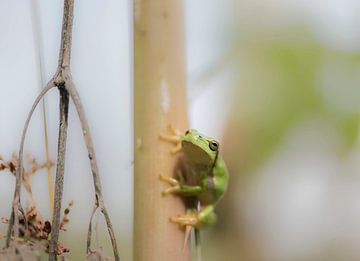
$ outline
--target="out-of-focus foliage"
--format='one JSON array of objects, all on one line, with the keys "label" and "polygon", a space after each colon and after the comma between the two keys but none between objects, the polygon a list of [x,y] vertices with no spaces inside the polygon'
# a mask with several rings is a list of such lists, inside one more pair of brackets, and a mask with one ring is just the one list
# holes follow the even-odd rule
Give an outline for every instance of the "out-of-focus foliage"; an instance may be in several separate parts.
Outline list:
[{"label": "out-of-focus foliage", "polygon": [[[359,131],[359,116],[360,93],[358,85],[360,68],[360,54],[330,49],[319,43],[309,34],[295,28],[280,32],[257,34],[245,40],[239,40],[230,58],[237,61],[233,76],[234,90],[234,105],[230,121],[231,128],[229,137],[238,136],[226,144],[228,157],[230,161],[237,164],[241,169],[256,166],[270,155],[280,145],[288,130],[295,127],[305,121],[313,120],[326,122],[329,126],[329,132],[335,132],[339,140],[339,154],[351,148],[356,142]],[[241,150],[242,157],[238,157]]]},{"label": "out-of-focus foliage", "polygon": [[[207,249],[218,246],[217,251],[210,251],[206,257],[216,261],[222,256],[229,260],[272,260],[269,256],[265,259],[266,250],[248,229],[249,217],[244,216],[244,204],[248,210],[252,204],[245,191],[264,178],[258,176],[257,170],[263,168],[269,158],[279,150],[291,131],[309,123],[315,123],[319,126],[326,126],[324,134],[333,145],[337,157],[345,159],[357,145],[360,125],[360,53],[333,49],[320,42],[309,32],[302,27],[294,27],[253,32],[238,36],[222,61],[209,71],[211,76],[225,70],[229,72],[232,89],[232,106],[223,139],[224,157],[231,172],[231,180],[228,192],[218,209],[221,222],[218,226],[218,238],[210,237]],[[311,253],[303,253],[304,260],[314,260]],[[279,188],[273,187],[274,192]],[[263,217],[264,222],[268,217]]]}]

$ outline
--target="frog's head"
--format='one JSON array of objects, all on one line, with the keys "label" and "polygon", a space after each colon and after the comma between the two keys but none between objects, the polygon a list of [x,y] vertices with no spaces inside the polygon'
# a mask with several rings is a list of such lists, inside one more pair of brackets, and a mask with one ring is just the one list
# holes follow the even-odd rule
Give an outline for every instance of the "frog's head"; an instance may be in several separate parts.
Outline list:
[{"label": "frog's head", "polygon": [[184,136],[182,136],[182,149],[187,160],[197,164],[212,165],[216,160],[218,154],[219,148],[219,142],[213,138],[203,135],[196,130],[190,129],[186,131]]}]

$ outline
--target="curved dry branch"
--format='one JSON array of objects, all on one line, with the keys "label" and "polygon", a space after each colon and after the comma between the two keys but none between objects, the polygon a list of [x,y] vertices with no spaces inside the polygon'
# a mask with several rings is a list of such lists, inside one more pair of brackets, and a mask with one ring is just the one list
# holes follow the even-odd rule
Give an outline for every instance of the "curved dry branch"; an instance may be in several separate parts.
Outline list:
[{"label": "curved dry branch", "polygon": [[[96,158],[94,147],[85,113],[80,97],[73,82],[69,80],[65,82],[65,86],[74,104],[78,114],[82,129],[84,138],[84,141],[88,151],[88,157],[90,162],[94,185],[95,193],[95,206],[100,207],[101,211],[105,218],[109,235],[112,245],[113,249],[114,257],[116,261],[120,260],[118,252],[117,245],[111,221],[103,200],[102,189]],[[88,245],[92,244],[91,243],[91,230],[88,231]],[[92,222],[90,222],[90,227]]]},{"label": "curved dry branch", "polygon": [[81,125],[85,144],[88,151],[88,156],[90,163],[93,177],[97,203],[101,206],[100,198],[102,200],[102,189],[101,182],[99,176],[99,172],[96,159],[93,142],[91,136],[90,131],[83,106],[78,93],[73,82],[70,80],[65,83],[65,86],[75,106]]},{"label": "curved dry branch", "polygon": [[14,232],[15,239],[19,234],[19,210],[22,209],[20,201],[21,182],[23,174],[23,151],[27,130],[33,114],[37,106],[46,93],[55,86],[53,79],[52,79],[41,92],[35,100],[26,120],[25,125],[23,129],[19,152],[18,161],[16,172],[16,179],[15,190],[14,194],[12,211],[9,223],[7,235],[6,246],[8,247],[10,243],[11,235],[14,226],[15,227]]},{"label": "curved dry branch", "polygon": [[87,254],[88,254],[94,251],[91,250],[91,246],[92,230],[92,221],[97,209],[98,209],[98,205],[95,204],[91,215],[88,228],[87,241],[86,250]]}]

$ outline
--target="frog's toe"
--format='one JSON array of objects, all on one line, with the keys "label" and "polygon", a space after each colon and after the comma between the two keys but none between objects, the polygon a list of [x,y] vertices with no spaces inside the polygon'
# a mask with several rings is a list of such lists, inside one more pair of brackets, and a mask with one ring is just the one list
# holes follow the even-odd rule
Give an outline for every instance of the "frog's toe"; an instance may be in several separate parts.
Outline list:
[{"label": "frog's toe", "polygon": [[173,193],[179,192],[181,188],[180,189],[180,184],[178,180],[174,178],[168,176],[160,175],[159,176],[160,180],[161,180],[171,185],[172,186],[168,188],[163,191],[162,190],[162,195],[164,196],[168,194]]},{"label": "frog's toe", "polygon": [[171,127],[169,127],[170,135],[159,135],[159,138],[164,141],[169,142],[175,145],[170,151],[171,154],[174,154],[180,151],[181,149],[181,137],[180,132],[178,132],[175,128]]},{"label": "frog's toe", "polygon": [[179,136],[181,135],[179,130],[176,128],[171,124],[169,124],[168,127],[168,129],[170,132],[171,133],[174,135]]},{"label": "frog's toe", "polygon": [[162,195],[164,196],[169,194],[179,192],[180,188],[180,186],[179,185],[175,185],[175,186],[170,187],[166,189],[163,191],[162,190]]},{"label": "frog's toe", "polygon": [[200,221],[197,214],[191,213],[187,213],[189,214],[175,216],[170,218],[170,221],[174,223],[178,224],[183,227],[185,227],[189,226],[198,228],[200,225]]},{"label": "frog's toe", "polygon": [[159,135],[159,139],[172,143],[176,145],[181,142],[180,136],[170,135]]},{"label": "frog's toe", "polygon": [[178,180],[174,178],[169,176],[159,175],[160,180],[161,180],[168,183],[173,186],[179,185],[179,181]]},{"label": "frog's toe", "polygon": [[181,143],[177,143],[175,147],[173,147],[170,151],[171,154],[175,154],[179,152],[180,150],[181,152],[182,147]]}]

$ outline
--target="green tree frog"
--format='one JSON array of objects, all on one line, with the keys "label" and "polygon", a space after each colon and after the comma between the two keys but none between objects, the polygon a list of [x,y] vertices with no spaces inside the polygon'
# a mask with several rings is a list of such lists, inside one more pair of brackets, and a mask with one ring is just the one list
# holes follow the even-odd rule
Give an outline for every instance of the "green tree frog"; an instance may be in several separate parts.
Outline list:
[{"label": "green tree frog", "polygon": [[181,151],[183,152],[183,162],[184,168],[179,173],[177,178],[160,175],[160,179],[172,185],[161,193],[165,195],[172,193],[185,197],[192,197],[197,200],[198,206],[188,210],[187,213],[170,218],[170,221],[178,224],[187,228],[191,227],[199,229],[205,226],[214,224],[216,221],[216,215],[214,211],[214,207],[220,200],[227,189],[229,176],[225,163],[219,152],[220,147],[219,142],[215,139],[201,134],[197,131],[193,129],[187,130],[184,135],[180,135],[174,128],[170,127],[172,134],[168,136],[160,135],[160,139],[174,143],[175,147],[170,152],[175,153]]}]

